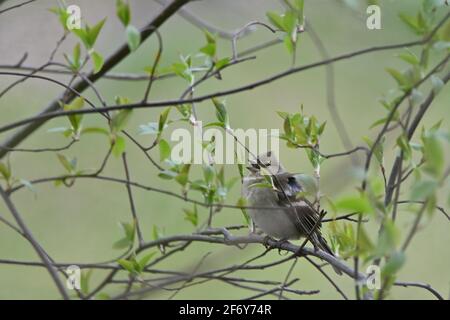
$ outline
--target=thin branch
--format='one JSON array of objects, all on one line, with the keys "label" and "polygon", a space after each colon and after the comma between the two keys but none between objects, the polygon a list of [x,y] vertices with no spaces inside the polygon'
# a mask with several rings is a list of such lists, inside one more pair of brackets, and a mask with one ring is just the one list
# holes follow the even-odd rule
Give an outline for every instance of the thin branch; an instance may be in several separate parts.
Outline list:
[{"label": "thin branch", "polygon": [[431,293],[439,300],[445,300],[439,293],[428,284],[419,283],[415,282],[396,282],[395,281],[394,286],[399,286],[408,288],[409,287],[417,287],[422,288],[427,290]]},{"label": "thin branch", "polygon": [[[204,101],[216,97],[220,97],[254,89],[290,75],[303,71],[332,63],[348,59],[361,55],[374,52],[401,48],[407,46],[414,46],[421,45],[429,41],[432,37],[427,37],[421,40],[390,45],[381,46],[377,46],[355,51],[325,60],[303,66],[292,68],[256,82],[235,88],[189,99],[179,100],[169,100],[157,102],[141,103],[111,106],[107,108],[103,108],[104,111],[108,111],[126,109],[159,107],[186,104]],[[71,114],[76,114],[95,113],[95,110],[88,109],[54,112],[57,108],[57,103],[52,103],[46,110],[37,115],[11,124],[0,128],[0,133],[26,124],[30,124],[18,133],[14,134],[9,140],[3,143],[4,146],[11,147],[16,145],[32,132],[43,124],[46,120]],[[104,68],[105,70],[89,77],[93,82],[110,68]],[[74,88],[81,93],[87,86],[86,82],[82,82],[82,85],[76,85]],[[438,26],[440,27],[450,15],[449,13],[441,22]],[[0,150],[0,158],[4,156],[5,152]],[[438,29],[429,35],[433,36]],[[183,2],[188,0],[178,0]],[[126,50],[128,54],[128,46]]]},{"label": "thin branch", "polygon": [[127,184],[126,182],[127,192],[128,196],[133,220],[136,226],[136,233],[137,231],[139,245],[143,245],[144,241],[136,211],[135,205],[131,188],[130,183],[130,176],[129,169],[126,157],[125,151],[122,155],[122,156],[124,167],[126,178]]},{"label": "thin branch", "polygon": [[0,14],[4,13],[11,10],[24,6],[28,4],[37,1],[35,0],[27,0],[29,1],[25,1],[16,5],[14,5],[10,7],[8,7],[4,9],[0,10]]},{"label": "thin branch", "polygon": [[38,242],[34,237],[22,218],[20,213],[19,213],[9,197],[0,185],[0,195],[3,199],[6,205],[10,211],[26,238],[30,243],[44,264],[55,284],[61,295],[65,299],[69,299],[69,297],[52,263],[47,255],[42,249]]},{"label": "thin branch", "polygon": [[332,285],[342,297],[346,300],[348,300],[348,298],[345,294],[340,288],[328,274],[323,270],[321,266],[316,263],[310,258],[306,256],[305,255],[305,259],[309,262],[326,278]]},{"label": "thin branch", "polygon": [[[154,33],[154,29],[146,29],[152,26],[157,29],[179,9],[190,0],[173,0],[142,29],[141,34],[142,42]],[[92,71],[88,76],[91,82],[95,82],[129,55],[130,51],[128,44],[124,43],[120,48],[111,55],[105,59],[104,65],[100,71],[96,73]],[[14,147],[45,123],[45,119],[41,119],[41,121],[37,121],[22,129],[15,133],[8,139],[0,144],[6,147],[10,148]],[[41,116],[59,109],[59,101],[65,98],[66,104],[73,100],[75,96],[72,94],[66,97],[61,96],[52,101],[40,114]],[[79,81],[73,87],[75,91],[82,92],[90,86],[86,81]],[[3,150],[0,150],[0,159],[8,152]]]},{"label": "thin branch", "polygon": [[[396,202],[399,204],[424,204],[424,201],[405,200],[404,200],[401,200]],[[450,215],[446,212],[444,208],[440,206],[436,206],[436,210],[437,208],[450,222]]]}]

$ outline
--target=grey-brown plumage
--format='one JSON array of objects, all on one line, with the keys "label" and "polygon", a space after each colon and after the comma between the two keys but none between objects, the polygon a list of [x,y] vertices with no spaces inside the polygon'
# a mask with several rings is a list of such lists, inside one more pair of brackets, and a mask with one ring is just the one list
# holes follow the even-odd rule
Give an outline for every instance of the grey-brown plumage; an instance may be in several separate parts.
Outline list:
[{"label": "grey-brown plumage", "polygon": [[[249,207],[260,207],[248,209],[249,214],[255,225],[268,235],[281,240],[293,240],[308,237],[314,246],[334,256],[334,254],[321,234],[320,227],[321,214],[305,199],[297,195],[304,190],[293,174],[286,172],[271,151],[261,155],[248,167],[249,173],[243,181],[242,195],[247,199]],[[267,183],[267,181],[272,181],[272,187],[261,187],[261,183]],[[268,174],[271,179],[266,179]]]}]

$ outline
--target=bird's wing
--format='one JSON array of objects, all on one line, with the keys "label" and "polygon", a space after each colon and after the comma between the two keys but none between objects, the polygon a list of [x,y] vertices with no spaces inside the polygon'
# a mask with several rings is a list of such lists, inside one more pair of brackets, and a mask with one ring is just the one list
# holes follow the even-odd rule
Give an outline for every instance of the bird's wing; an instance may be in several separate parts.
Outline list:
[{"label": "bird's wing", "polygon": [[322,247],[319,238],[321,238],[320,231],[321,224],[320,221],[321,214],[314,208],[310,202],[305,199],[302,199],[297,196],[299,192],[303,191],[302,187],[291,173],[283,173],[273,176],[273,181],[277,191],[279,205],[286,207],[292,207],[292,210],[286,210],[291,220],[301,234],[306,237],[310,234],[310,239],[313,243],[314,246]]}]

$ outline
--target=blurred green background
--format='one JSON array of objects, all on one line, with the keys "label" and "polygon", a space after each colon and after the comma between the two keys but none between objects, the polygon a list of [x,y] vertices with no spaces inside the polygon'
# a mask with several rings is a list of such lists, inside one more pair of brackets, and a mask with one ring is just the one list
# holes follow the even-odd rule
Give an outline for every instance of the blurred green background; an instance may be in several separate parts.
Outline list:
[{"label": "blurred green background", "polygon": [[[77,181],[72,188],[56,187],[52,183],[35,186],[36,194],[25,189],[15,194],[13,199],[35,236],[57,262],[98,262],[112,259],[122,252],[112,249],[112,244],[122,236],[117,222],[132,220],[125,186],[88,179]],[[326,105],[325,68],[315,68],[227,98],[227,102],[232,128],[282,128],[282,121],[274,111],[295,112],[302,103],[306,113],[329,123],[320,145],[324,154],[344,151]],[[314,27],[332,56],[368,47],[417,39],[397,17],[400,12],[415,13],[421,1],[412,0],[380,1],[382,12],[382,30],[367,30],[365,23],[365,1],[360,1],[359,14],[335,0],[306,0],[305,17]],[[377,100],[396,86],[394,81],[385,71],[386,67],[405,68],[406,64],[395,57],[402,49],[368,54],[335,64],[337,105],[355,145],[363,145],[362,136],[373,136],[378,129],[369,129],[370,125],[386,113]],[[62,32],[56,17],[46,9],[56,5],[56,1],[40,1],[0,16],[0,64],[15,64],[26,51],[29,55],[24,64],[36,66],[45,62]],[[397,280],[429,283],[445,297],[449,294],[450,277],[449,224],[444,216],[437,212],[431,217],[427,217],[407,253],[407,261]],[[133,190],[145,239],[151,239],[154,224],[164,229],[167,236],[193,232],[193,227],[184,218],[183,208],[191,208],[190,204],[160,194]],[[279,1],[229,1],[209,0],[190,3],[187,8],[220,28],[232,31],[254,20],[266,21],[265,13],[270,10],[283,11]],[[256,53],[258,58],[227,69],[221,81],[214,79],[203,84],[195,92],[199,95],[235,87],[267,77],[290,67],[291,58],[281,44]],[[45,269],[0,264],[0,299],[59,298],[56,289]],[[0,100],[1,125],[35,114],[61,92],[61,88],[48,82],[31,79],[16,87]],[[212,252],[202,265],[201,270],[239,263],[263,251],[263,246],[251,245],[244,250],[209,244],[194,244],[187,251],[170,258],[159,267],[174,270],[191,271],[206,252]],[[95,48],[106,57],[125,41],[123,28],[115,15],[115,0],[90,1],[67,1],[80,6],[83,19],[91,24],[108,17]],[[183,55],[197,52],[204,43],[203,32],[178,16],[173,16],[160,30],[165,45],[160,66],[168,66]],[[53,153],[12,153],[10,158],[15,176],[28,180],[65,173]],[[357,186],[348,157],[324,162],[322,169],[321,191],[333,199]],[[180,187],[176,183],[158,178],[156,170],[135,146],[127,144],[127,152],[133,180],[178,192]],[[339,295],[324,278],[304,260],[300,260],[291,276],[301,278],[294,288],[305,290],[321,289],[320,295],[299,297],[303,299],[340,299]],[[80,168],[97,168],[109,146],[104,136],[86,136],[64,154],[77,157]],[[33,261],[38,259],[28,242],[0,223],[0,258]],[[242,298],[253,294],[217,281],[183,290],[175,297],[194,299]],[[100,80],[96,85],[110,104],[116,95],[129,97],[133,102],[141,99],[146,83]],[[114,72],[142,72],[143,68],[152,64],[157,47],[156,39],[152,37],[117,67]],[[20,146],[33,148],[65,145],[67,141],[61,134],[47,133],[47,129],[67,125],[67,119],[51,120]],[[447,85],[442,91],[422,122],[428,126],[444,118],[444,128],[448,130],[450,91]],[[181,79],[173,78],[155,83],[151,93],[151,100],[177,98],[186,87]],[[312,173],[312,169],[302,150],[288,149],[281,144],[281,159],[290,171]],[[140,28],[162,8],[152,1],[132,0],[132,23]],[[296,63],[300,65],[322,60],[307,34],[302,33]],[[135,111],[127,127],[129,132],[137,135],[139,124],[157,121],[160,109]],[[237,273],[242,276],[283,281],[290,263],[272,269]],[[214,221],[215,226],[242,224],[243,220],[240,210],[227,209],[220,212]],[[421,289],[393,288],[390,299],[427,299],[433,296]],[[238,42],[238,49],[244,49],[273,38],[273,34],[260,29]],[[211,103],[207,101],[197,105],[200,118],[205,122],[214,120],[215,113]],[[354,297],[353,281],[345,276],[339,277],[326,267],[330,274],[350,297]],[[105,170],[105,175],[124,177],[121,159],[112,158]],[[409,230],[413,216],[401,206],[398,223],[401,230]],[[396,151],[390,138],[396,137],[395,133],[387,136],[385,164],[389,169]],[[63,61],[62,52],[70,52],[76,40],[72,34],[63,45],[57,56],[57,61]],[[232,52],[229,41],[220,40],[219,56],[226,57]],[[86,124],[107,127],[104,119],[98,116],[90,116],[85,119]],[[241,188],[236,184],[226,203],[235,203]],[[92,288],[106,274],[95,269],[92,278]],[[275,249],[258,263],[282,258]],[[1,76],[0,83],[1,90],[16,78]],[[149,298],[165,298],[172,293],[163,291],[152,294]],[[1,202],[0,214],[12,221],[10,214]],[[227,171],[228,177],[239,175],[236,168],[230,165]],[[151,143],[151,136],[137,136],[140,142]],[[114,294],[119,289],[111,285],[104,292]],[[199,207],[201,219],[206,219],[207,210]],[[97,102],[92,92],[87,91],[87,97]],[[401,197],[406,199],[409,193],[406,186]],[[0,134],[1,141],[9,136],[10,132]],[[446,199],[441,198],[438,204],[446,206]],[[19,1],[7,1],[3,6],[14,4]],[[68,77],[56,76],[60,80],[67,81]],[[432,65],[437,62],[437,57],[432,57]]]}]

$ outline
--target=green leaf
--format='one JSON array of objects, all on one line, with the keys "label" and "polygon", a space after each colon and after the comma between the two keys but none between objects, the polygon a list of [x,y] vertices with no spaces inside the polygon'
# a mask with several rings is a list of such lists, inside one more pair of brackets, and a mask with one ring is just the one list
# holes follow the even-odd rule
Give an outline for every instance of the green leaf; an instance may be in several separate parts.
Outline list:
[{"label": "green leaf", "polygon": [[432,75],[431,78],[432,85],[433,87],[433,91],[434,95],[437,95],[444,86],[444,82],[437,76],[436,75]]},{"label": "green leaf", "polygon": [[443,148],[440,140],[437,134],[429,134],[422,137],[423,142],[425,163],[424,170],[429,173],[433,175],[434,177],[439,178],[443,171],[445,163],[445,157]]},{"label": "green leaf", "polygon": [[285,46],[289,53],[289,54],[293,54],[295,50],[294,44],[290,36],[288,35],[286,35],[283,40]]},{"label": "green leaf", "polygon": [[390,218],[386,217],[384,221],[383,228],[380,233],[375,254],[377,257],[381,257],[390,255],[395,249],[400,239],[400,233],[395,224]]},{"label": "green leaf", "polygon": [[100,134],[104,135],[109,136],[109,131],[103,128],[97,127],[86,127],[81,130],[81,134]]},{"label": "green leaf", "polygon": [[94,68],[94,73],[98,73],[102,68],[104,63],[104,58],[97,52],[96,51],[92,51],[91,56],[93,62]]},{"label": "green leaf", "polygon": [[129,23],[131,19],[131,15],[130,10],[129,3],[121,0],[117,0],[116,5],[116,13],[118,17],[122,23],[125,27],[128,26]]},{"label": "green leaf", "polygon": [[11,171],[9,167],[10,166],[5,165],[4,163],[0,162],[0,174],[8,181],[11,177]]},{"label": "green leaf", "polygon": [[284,14],[283,19],[284,30],[290,35],[293,33],[296,33],[297,19],[297,18],[294,12],[292,11],[288,11]]},{"label": "green leaf", "polygon": [[124,233],[124,237],[113,244],[113,248],[116,249],[122,249],[129,248],[134,245],[134,240],[136,232],[135,225],[136,225],[134,222],[132,223],[121,222],[119,225]]},{"label": "green leaf", "polygon": [[249,184],[249,188],[273,188],[273,185],[271,183],[265,182],[260,182],[258,183],[254,183],[250,185]]},{"label": "green leaf", "polygon": [[120,259],[116,262],[131,274],[136,274],[138,273],[133,262],[124,259]]},{"label": "green leaf", "polygon": [[204,178],[206,183],[209,184],[213,181],[215,173],[213,165],[205,164],[202,166]]},{"label": "green leaf", "polygon": [[[24,179],[20,179],[20,183],[36,195],[37,195],[37,192],[33,185],[30,181]],[[1,168],[1,164],[0,162],[0,166]]]},{"label": "green leaf", "polygon": [[397,144],[400,148],[402,150],[403,154],[405,160],[410,160],[412,156],[412,149],[408,141],[407,137],[403,134],[397,138]]},{"label": "green leaf", "polygon": [[420,65],[420,61],[418,57],[413,53],[409,51],[405,53],[403,53],[398,55],[399,58],[408,63],[414,66]]},{"label": "green leaf", "polygon": [[286,31],[284,25],[282,16],[275,12],[267,12],[266,15],[271,23],[277,28],[283,31]]},{"label": "green leaf", "polygon": [[175,178],[176,176],[177,178],[178,173],[170,170],[163,170],[158,174],[158,178],[159,177],[166,180],[170,180]]},{"label": "green leaf", "polygon": [[171,153],[171,148],[169,144],[166,140],[162,139],[159,142],[159,149],[160,157],[160,161],[163,161],[170,158]]},{"label": "green leaf", "polygon": [[[84,105],[84,100],[82,97],[78,97],[74,99],[74,101],[70,104],[63,104],[63,108],[65,111],[78,110],[82,109]],[[73,131],[76,132],[79,130],[82,118],[82,115],[72,114],[73,115],[68,115],[69,120],[72,126]]]},{"label": "green leaf", "polygon": [[57,15],[59,19],[59,21],[64,30],[68,31],[67,22],[67,21],[70,16],[71,15],[67,12],[66,8],[60,7],[52,7],[54,8],[50,8],[49,11]]},{"label": "green leaf", "polygon": [[216,70],[220,70],[227,66],[230,62],[230,58],[229,57],[225,57],[227,58],[219,59],[215,64],[215,66]]},{"label": "green leaf", "polygon": [[338,200],[335,204],[335,205],[338,210],[342,210],[348,212],[372,213],[373,213],[373,209],[372,206],[366,196],[361,195],[357,195],[355,196],[350,196],[344,197]]},{"label": "green leaf", "polygon": [[63,166],[69,173],[73,172],[75,168],[74,169],[74,165],[73,167],[74,162],[68,159],[65,155],[61,154],[58,153],[57,155],[58,159]]},{"label": "green leaf", "polygon": [[110,300],[111,298],[112,297],[108,294],[104,292],[102,292],[98,294],[95,297],[96,300]]},{"label": "green leaf", "polygon": [[450,48],[450,41],[437,41],[433,46],[434,49],[439,51],[444,50],[446,50]]},{"label": "green leaf", "polygon": [[132,113],[132,109],[123,109],[121,110],[120,110],[114,114],[111,120],[111,128],[113,132],[118,132],[122,130],[130,119]]},{"label": "green leaf", "polygon": [[77,69],[80,67],[81,63],[81,51],[80,44],[78,41],[73,50],[73,57],[74,63]]},{"label": "green leaf", "polygon": [[396,81],[400,87],[405,88],[408,86],[408,81],[402,73],[392,68],[386,68],[386,70]]},{"label": "green leaf", "polygon": [[153,238],[153,240],[157,240],[163,237],[164,237],[164,231],[159,227],[155,225],[154,224],[152,232]]},{"label": "green leaf", "polygon": [[80,43],[78,42],[75,46],[73,50],[73,53],[70,57],[65,54],[64,55],[65,58],[69,64],[72,70],[77,71],[78,71],[81,65],[81,59],[80,54],[81,56],[80,47]]},{"label": "green leaf", "polygon": [[421,180],[415,183],[414,183],[411,189],[411,200],[425,200],[434,194],[439,184],[435,181],[427,180]]},{"label": "green leaf", "polygon": [[152,252],[142,257],[138,262],[139,268],[139,272],[145,271],[144,270],[145,268],[148,264],[151,259],[156,253],[157,252]]},{"label": "green leaf", "polygon": [[187,209],[183,209],[183,210],[185,214],[185,220],[189,221],[190,222],[195,226],[199,225],[198,224],[198,213],[197,206],[195,203],[194,206],[193,210]]},{"label": "green leaf", "polygon": [[419,26],[416,18],[409,16],[406,15],[402,13],[400,13],[399,16],[402,21],[416,34],[420,35],[424,32],[423,31]]},{"label": "green leaf", "polygon": [[126,33],[128,45],[131,52],[136,51],[139,46],[141,42],[141,35],[139,31],[136,27],[132,25],[128,25],[126,28]]},{"label": "green leaf", "polygon": [[114,139],[114,144],[112,150],[113,155],[118,158],[121,157],[124,152],[126,148],[126,143],[125,138],[121,136],[117,136],[115,140]]},{"label": "green leaf", "polygon": [[[384,159],[384,147],[385,137],[383,136],[379,142],[377,144],[373,151],[373,153],[375,156],[380,165],[383,165]],[[374,142],[369,138],[365,136],[363,139],[372,150]]]},{"label": "green leaf", "polygon": [[171,107],[167,108],[160,114],[158,125],[158,131],[161,132],[162,132],[166,125],[169,113],[170,113]]},{"label": "green leaf", "polygon": [[189,172],[191,165],[189,164],[184,164],[181,169],[179,174],[177,175],[175,179],[180,185],[184,186],[187,184],[189,176]]},{"label": "green leaf", "polygon": [[90,49],[91,47],[89,41],[88,35],[85,29],[73,29],[72,31],[82,42],[85,47],[85,48]]},{"label": "green leaf", "polygon": [[406,260],[405,254],[403,252],[399,251],[397,252],[396,252],[388,258],[386,263],[383,267],[381,273],[384,277],[387,277],[395,275],[401,268],[404,264]]},{"label": "green leaf", "polygon": [[80,288],[82,293],[86,295],[89,293],[89,283],[91,276],[93,272],[93,269],[86,270],[84,270],[81,272],[80,283]]},{"label": "green leaf", "polygon": [[214,43],[209,43],[200,49],[200,53],[201,52],[205,54],[210,57],[214,57],[216,53],[216,44]]},{"label": "green leaf", "polygon": [[94,46],[98,36],[106,20],[106,18],[105,18],[91,28],[88,27],[90,26],[86,26],[86,30],[88,42],[89,44],[89,48],[91,48]]},{"label": "green leaf", "polygon": [[216,109],[216,116],[218,120],[222,123],[225,128],[229,128],[229,118],[226,110],[225,103],[222,101],[217,100],[216,98],[212,98],[213,103]]},{"label": "green leaf", "polygon": [[123,238],[117,241],[113,244],[113,249],[123,249],[128,248],[133,244],[131,243],[130,243],[129,239],[125,238]]},{"label": "green leaf", "polygon": [[139,126],[139,134],[142,135],[146,135],[157,134],[159,131],[158,127],[158,123],[154,122],[150,122],[150,123],[142,125]]},{"label": "green leaf", "polygon": [[240,207],[243,214],[244,218],[246,224],[249,225],[251,224],[251,221],[249,216],[245,207],[247,206],[247,201],[244,197],[240,197],[237,202],[236,205]]}]

